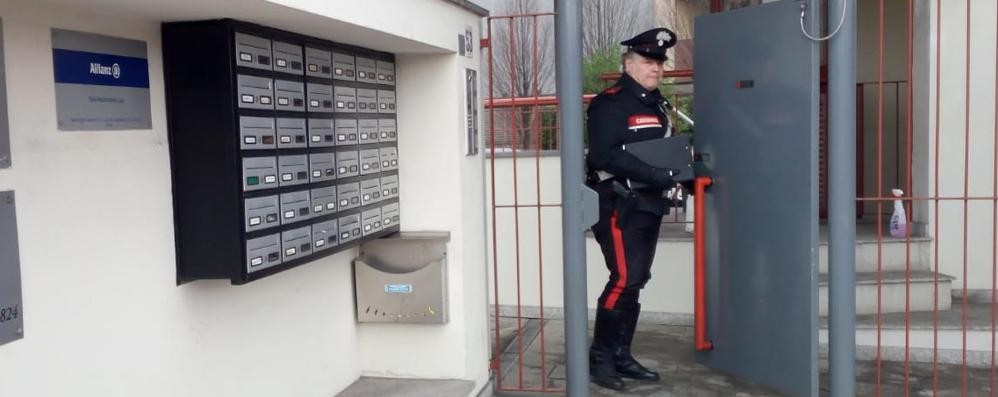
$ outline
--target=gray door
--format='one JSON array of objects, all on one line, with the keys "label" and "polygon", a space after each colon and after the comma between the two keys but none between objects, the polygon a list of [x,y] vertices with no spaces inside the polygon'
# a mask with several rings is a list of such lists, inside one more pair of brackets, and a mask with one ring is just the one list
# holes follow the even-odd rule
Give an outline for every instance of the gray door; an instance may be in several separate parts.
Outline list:
[{"label": "gray door", "polygon": [[786,0],[697,18],[695,22],[695,149],[704,167],[712,172],[715,181],[706,195],[707,333],[714,347],[711,351],[697,353],[697,360],[704,365],[799,396],[818,396],[818,288],[818,172],[818,45],[803,36],[799,27],[800,1]]}]

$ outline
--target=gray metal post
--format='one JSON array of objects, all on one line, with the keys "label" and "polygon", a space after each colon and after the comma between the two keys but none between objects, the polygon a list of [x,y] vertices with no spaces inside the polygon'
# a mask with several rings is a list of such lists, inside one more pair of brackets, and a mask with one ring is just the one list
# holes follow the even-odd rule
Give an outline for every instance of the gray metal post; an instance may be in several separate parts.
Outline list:
[{"label": "gray metal post", "polygon": [[566,373],[567,377],[566,389],[568,396],[589,396],[588,351],[588,315],[585,246],[582,184],[584,180],[583,155],[582,30],[581,7],[578,0],[555,0],[555,27],[557,86],[561,131],[562,214],[564,287]]},{"label": "gray metal post", "polygon": [[831,397],[850,397],[855,395],[855,288],[856,156],[856,0],[830,0],[828,8],[830,30],[834,28],[843,6],[848,6],[847,13],[841,29],[836,36],[830,39],[828,60],[829,162],[828,214],[829,230],[829,272],[830,276],[829,297],[829,349]]}]

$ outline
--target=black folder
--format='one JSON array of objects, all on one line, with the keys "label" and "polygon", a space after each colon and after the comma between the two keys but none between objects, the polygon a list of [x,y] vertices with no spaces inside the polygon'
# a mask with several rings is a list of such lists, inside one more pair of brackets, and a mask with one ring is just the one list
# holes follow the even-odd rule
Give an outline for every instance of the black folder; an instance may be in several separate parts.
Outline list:
[{"label": "black folder", "polygon": [[[692,145],[690,137],[686,135],[675,136],[648,140],[630,143],[623,145],[623,149],[653,167],[678,171],[672,178],[677,182],[686,182],[694,179]],[[638,188],[646,185],[630,180],[631,188]]]}]

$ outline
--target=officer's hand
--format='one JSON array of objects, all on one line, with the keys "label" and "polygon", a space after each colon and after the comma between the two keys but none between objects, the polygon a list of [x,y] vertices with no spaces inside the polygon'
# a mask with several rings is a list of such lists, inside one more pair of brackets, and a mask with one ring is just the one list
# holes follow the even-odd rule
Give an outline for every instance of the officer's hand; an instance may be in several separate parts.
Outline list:
[{"label": "officer's hand", "polygon": [[663,169],[657,168],[653,171],[652,176],[653,182],[657,185],[664,188],[670,188],[675,186],[675,181],[673,180],[673,176],[678,174],[677,170],[667,169]]}]

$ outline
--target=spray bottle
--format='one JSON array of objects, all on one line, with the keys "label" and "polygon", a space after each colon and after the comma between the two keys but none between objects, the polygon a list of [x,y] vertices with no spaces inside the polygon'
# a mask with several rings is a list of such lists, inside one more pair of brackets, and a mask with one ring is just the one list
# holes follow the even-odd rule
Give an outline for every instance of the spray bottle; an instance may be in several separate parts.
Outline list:
[{"label": "spray bottle", "polygon": [[905,210],[900,198],[903,194],[902,189],[892,189],[892,193],[895,197],[894,204],[894,212],[890,219],[889,230],[891,236],[896,237],[906,237],[907,223]]}]

